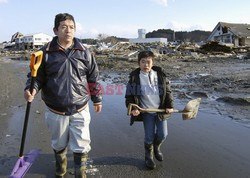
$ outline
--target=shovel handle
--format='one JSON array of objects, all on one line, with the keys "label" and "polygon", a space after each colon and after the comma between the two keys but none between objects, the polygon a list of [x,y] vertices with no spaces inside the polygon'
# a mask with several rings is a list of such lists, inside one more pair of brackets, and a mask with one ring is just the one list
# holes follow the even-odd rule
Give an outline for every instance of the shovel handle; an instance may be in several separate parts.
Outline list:
[{"label": "shovel handle", "polygon": [[180,110],[175,109],[174,108],[173,113],[179,113],[188,114],[189,113],[194,111],[190,111]]},{"label": "shovel handle", "polygon": [[140,108],[142,109],[138,109],[142,112],[164,112],[167,110],[163,109],[151,108]]},{"label": "shovel handle", "polygon": [[[43,53],[44,52],[40,50],[32,54],[30,60],[31,78],[31,82],[30,87],[29,89],[31,93],[32,93],[34,86],[34,80],[37,75],[37,72],[40,65],[42,61]],[[24,122],[22,135],[20,148],[19,152],[19,156],[20,158],[23,157],[24,147],[26,136],[27,129],[28,125],[29,116],[31,104],[31,102],[27,102],[27,106],[26,109]]]},{"label": "shovel handle", "polygon": [[132,107],[136,108],[141,112],[163,112],[167,111],[164,109],[150,108],[142,108],[139,106],[135,104],[130,103],[128,109],[129,110],[131,110],[127,113],[130,113],[131,112],[133,108]]},{"label": "shovel handle", "polygon": [[43,55],[43,51],[39,50],[39,51],[32,53],[30,60],[30,64],[31,74],[32,77],[36,77],[37,76],[37,72],[40,65],[42,61]]},{"label": "shovel handle", "polygon": [[[130,110],[132,110],[132,106],[133,107],[137,108],[140,112],[155,112],[164,113],[167,111],[164,109],[150,108],[142,108],[135,104],[131,104],[130,102]],[[190,113],[190,111],[180,110],[175,109],[174,108],[173,113]]]},{"label": "shovel handle", "polygon": [[[174,108],[173,113],[182,113],[182,116],[183,120],[189,120],[193,118],[196,118],[201,100],[201,98],[196,98],[198,99],[191,100],[189,101],[183,110],[179,110],[175,109]],[[127,115],[131,115],[131,113],[133,109],[137,109],[141,112],[161,112],[163,113],[167,111],[165,109],[149,108],[142,108],[137,105],[133,103],[129,103],[128,106],[128,110]],[[132,121],[130,125],[133,123]]]},{"label": "shovel handle", "polygon": [[[164,109],[149,108],[140,108],[139,110],[142,112],[161,112],[159,113],[163,112],[163,113],[167,111]],[[174,113],[190,113],[190,111],[187,111],[174,109],[173,112]]]}]

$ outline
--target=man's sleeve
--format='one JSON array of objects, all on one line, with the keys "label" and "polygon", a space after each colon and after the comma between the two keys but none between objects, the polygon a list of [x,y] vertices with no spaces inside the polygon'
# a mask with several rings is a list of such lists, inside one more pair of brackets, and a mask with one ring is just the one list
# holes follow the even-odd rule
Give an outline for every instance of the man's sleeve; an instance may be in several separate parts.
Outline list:
[{"label": "man's sleeve", "polygon": [[98,67],[95,59],[93,55],[94,54],[89,54],[91,55],[87,55],[90,57],[89,62],[90,60],[89,65],[88,69],[89,69],[87,78],[88,84],[91,89],[91,99],[93,102],[94,103],[98,103],[102,102],[102,97],[101,88],[102,88],[100,83],[100,79]]}]

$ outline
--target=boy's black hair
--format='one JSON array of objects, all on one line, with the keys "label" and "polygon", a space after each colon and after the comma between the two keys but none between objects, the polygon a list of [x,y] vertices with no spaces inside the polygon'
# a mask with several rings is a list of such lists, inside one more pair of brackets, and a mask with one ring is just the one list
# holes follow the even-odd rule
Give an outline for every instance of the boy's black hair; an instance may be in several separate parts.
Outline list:
[{"label": "boy's black hair", "polygon": [[54,27],[57,31],[61,21],[70,20],[72,20],[74,23],[75,26],[75,21],[73,16],[71,14],[65,13],[60,13],[56,15],[55,18],[54,23]]},{"label": "boy's black hair", "polygon": [[148,50],[146,51],[141,51],[138,55],[138,63],[140,63],[140,61],[143,57],[144,58],[152,57],[153,62],[155,57],[155,56],[153,52]]}]

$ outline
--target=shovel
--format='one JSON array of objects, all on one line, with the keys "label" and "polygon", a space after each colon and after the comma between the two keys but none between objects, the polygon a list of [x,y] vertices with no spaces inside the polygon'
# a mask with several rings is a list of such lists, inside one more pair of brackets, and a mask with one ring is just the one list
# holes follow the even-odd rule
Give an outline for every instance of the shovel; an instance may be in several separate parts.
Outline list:
[{"label": "shovel", "polygon": [[[11,173],[10,178],[22,178],[26,173],[31,166],[34,161],[39,154],[39,150],[31,150],[28,154],[24,155],[23,154],[25,141],[27,128],[28,124],[29,114],[30,112],[31,102],[27,102],[27,105],[26,110],[24,123],[22,135],[20,150],[19,154],[19,158],[16,163]],[[30,61],[31,77],[31,82],[29,90],[32,93],[34,86],[34,80],[37,74],[38,69],[42,61],[43,53],[42,51],[37,51],[31,55]]]},{"label": "shovel", "polygon": [[[201,98],[197,98],[197,99],[190,100],[187,104],[183,110],[179,110],[175,109],[174,108],[173,113],[182,113],[182,116],[183,120],[189,120],[195,118],[197,115],[199,107],[201,100]],[[135,104],[129,102],[127,115],[131,115],[131,113],[133,109],[137,109],[141,112],[158,112],[165,113],[166,111],[165,109],[147,108],[142,108]]]}]

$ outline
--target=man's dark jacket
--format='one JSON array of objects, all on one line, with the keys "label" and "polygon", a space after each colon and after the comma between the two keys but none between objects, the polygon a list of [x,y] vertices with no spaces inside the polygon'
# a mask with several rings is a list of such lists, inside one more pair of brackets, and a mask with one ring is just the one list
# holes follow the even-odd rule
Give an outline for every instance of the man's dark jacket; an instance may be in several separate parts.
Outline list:
[{"label": "man's dark jacket", "polygon": [[[160,100],[160,104],[159,109],[173,108],[174,106],[173,102],[173,98],[169,80],[167,78],[166,74],[162,69],[162,68],[155,66],[153,66],[152,69],[157,72],[158,81],[158,85]],[[126,87],[126,91],[125,100],[127,108],[129,103],[133,103],[138,105],[141,106],[140,101],[141,92],[140,85],[140,78],[139,76],[140,72],[140,68],[136,69],[130,73],[129,77],[129,81]],[[130,125],[131,125],[136,121],[142,121],[142,119],[141,114],[138,116],[131,116],[131,120]],[[158,113],[158,116],[160,120],[164,120],[171,116],[168,114],[162,113]]]},{"label": "man's dark jacket", "polygon": [[[58,38],[54,37],[52,41],[46,45],[41,49],[43,52],[43,57],[42,62],[35,80],[35,84],[34,88],[38,91],[41,89],[42,98],[47,106],[52,109],[60,112],[64,112],[68,115],[71,115],[77,112],[78,109],[84,107],[87,103],[91,96],[92,103],[98,103],[102,101],[99,84],[99,73],[97,65],[95,60],[93,56],[88,49],[81,44],[77,38],[74,38],[74,44],[71,51],[67,53],[57,42]],[[26,85],[26,89],[29,88],[30,82],[30,72],[28,75],[29,79]],[[91,86],[91,90],[89,90],[88,84],[92,85]]]}]

